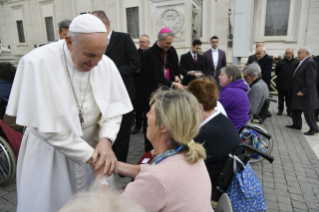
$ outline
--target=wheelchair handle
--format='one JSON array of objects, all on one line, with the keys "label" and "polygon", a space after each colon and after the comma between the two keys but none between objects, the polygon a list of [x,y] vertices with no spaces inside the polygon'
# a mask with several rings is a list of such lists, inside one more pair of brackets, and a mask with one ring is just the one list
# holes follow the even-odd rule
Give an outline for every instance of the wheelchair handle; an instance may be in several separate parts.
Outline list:
[{"label": "wheelchair handle", "polygon": [[234,155],[237,149],[241,147],[246,148],[256,153],[261,156],[267,160],[271,163],[273,162],[274,158],[274,157],[263,152],[257,149],[252,146],[248,145],[244,143],[240,143],[242,144],[238,144],[235,148],[234,147],[231,153],[233,155]]},{"label": "wheelchair handle", "polygon": [[270,138],[271,140],[271,135],[263,131],[262,131],[256,127],[255,127],[251,125],[245,125],[241,128],[240,128],[239,132],[240,134],[243,130],[244,129],[246,128],[251,129],[264,136],[269,140]]}]

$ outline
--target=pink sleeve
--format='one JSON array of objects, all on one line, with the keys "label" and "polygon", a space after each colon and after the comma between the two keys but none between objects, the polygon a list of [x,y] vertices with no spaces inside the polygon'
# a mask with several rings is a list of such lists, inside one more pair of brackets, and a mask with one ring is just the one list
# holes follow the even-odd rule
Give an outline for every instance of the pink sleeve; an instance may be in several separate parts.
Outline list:
[{"label": "pink sleeve", "polygon": [[126,188],[122,195],[127,198],[134,201],[140,205],[144,207],[147,212],[157,212],[161,210],[166,204],[167,196],[165,187],[155,174],[148,172],[143,172],[143,166],[141,166],[142,170],[136,177],[134,182],[129,183]]}]

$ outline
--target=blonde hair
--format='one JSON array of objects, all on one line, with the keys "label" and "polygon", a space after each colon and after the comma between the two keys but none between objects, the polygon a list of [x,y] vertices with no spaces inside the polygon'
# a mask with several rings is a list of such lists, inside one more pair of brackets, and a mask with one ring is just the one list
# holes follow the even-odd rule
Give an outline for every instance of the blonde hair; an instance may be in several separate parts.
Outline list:
[{"label": "blonde hair", "polygon": [[108,189],[107,190],[99,189],[101,190],[96,190],[88,192],[83,192],[77,195],[62,208],[59,212],[73,212],[77,211],[84,212],[146,212],[143,208],[135,203],[119,195],[116,191]]},{"label": "blonde hair", "polygon": [[179,146],[183,146],[182,151],[185,155],[186,161],[191,164],[195,163],[200,159],[205,159],[206,155],[204,147],[200,143],[195,143],[193,139],[199,131],[201,122],[201,115],[198,101],[192,94],[186,91],[180,90],[164,90],[163,88],[159,88],[153,95],[151,99],[150,104],[155,104],[156,122],[157,126],[159,127],[163,125],[168,131],[170,135],[171,139],[171,148],[177,149]]}]

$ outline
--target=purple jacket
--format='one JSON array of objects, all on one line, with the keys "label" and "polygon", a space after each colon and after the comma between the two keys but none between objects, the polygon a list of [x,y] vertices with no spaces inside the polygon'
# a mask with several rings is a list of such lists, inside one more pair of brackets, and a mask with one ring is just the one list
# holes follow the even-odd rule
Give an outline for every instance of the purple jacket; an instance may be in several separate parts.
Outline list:
[{"label": "purple jacket", "polygon": [[248,120],[250,119],[249,114],[250,109],[249,106],[249,100],[246,92],[248,91],[248,87],[241,78],[227,85],[220,90],[220,95],[219,100],[222,105],[227,113],[227,115],[230,120],[238,131],[241,127],[245,125]]}]

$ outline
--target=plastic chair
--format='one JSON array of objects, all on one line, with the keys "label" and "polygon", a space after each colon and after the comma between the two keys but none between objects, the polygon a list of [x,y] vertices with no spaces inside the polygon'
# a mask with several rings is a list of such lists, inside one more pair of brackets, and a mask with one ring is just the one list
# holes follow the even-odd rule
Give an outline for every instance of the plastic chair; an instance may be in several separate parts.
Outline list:
[{"label": "plastic chair", "polygon": [[227,194],[225,192],[220,198],[217,205],[216,209],[213,211],[218,212],[233,212],[232,208],[231,203]]}]

